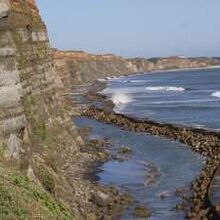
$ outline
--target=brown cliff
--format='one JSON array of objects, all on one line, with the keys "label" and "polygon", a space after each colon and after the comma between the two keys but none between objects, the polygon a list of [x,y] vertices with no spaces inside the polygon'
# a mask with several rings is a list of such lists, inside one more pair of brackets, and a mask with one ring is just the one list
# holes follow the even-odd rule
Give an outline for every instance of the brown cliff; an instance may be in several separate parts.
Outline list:
[{"label": "brown cliff", "polygon": [[129,74],[139,72],[139,70],[136,65],[122,57],[109,54],[103,55],[97,55],[91,54],[81,51],[65,51],[53,50],[53,57],[60,77],[65,86],[67,85],[70,86],[77,83],[90,82],[100,78],[111,76],[119,76],[123,74]]},{"label": "brown cliff", "polygon": [[192,68],[203,68],[211,66],[215,66],[220,65],[220,60],[216,58],[188,58],[175,56],[175,57],[145,59],[145,58],[133,58],[128,59],[120,56],[116,56],[111,54],[103,55],[97,55],[91,54],[81,51],[62,51],[55,49],[52,52],[58,72],[65,86],[71,87],[71,85],[78,83],[89,82],[93,81],[99,78],[102,78],[114,76],[118,76],[137,73],[148,72],[163,70],[181,69]]},{"label": "brown cliff", "polygon": [[[1,189],[6,193],[4,198],[1,202],[1,206],[7,210],[0,214],[3,219],[31,219],[40,214],[45,219],[65,218],[72,219],[72,213],[59,202],[51,195],[56,195],[60,202],[64,196],[64,192],[68,193],[72,188],[67,179],[62,173],[64,164],[60,161],[68,160],[68,156],[64,152],[56,156],[56,152],[64,151],[67,147],[70,155],[77,149],[78,142],[71,135],[74,131],[62,106],[61,100],[56,92],[55,73],[52,60],[50,56],[50,48],[46,28],[40,17],[34,1],[8,0],[1,0],[0,3],[0,139],[1,159],[0,163],[1,171]],[[38,182],[38,187],[30,181]],[[54,210],[49,209],[49,205],[54,206]],[[61,188],[62,184],[67,189]],[[24,202],[30,199],[30,203]],[[40,194],[35,196],[31,193]],[[48,206],[43,203],[47,201]],[[20,203],[19,207],[14,206]],[[29,179],[24,178],[28,175]],[[65,204],[70,205],[64,200]],[[6,213],[10,213],[11,217]],[[67,122],[65,125],[63,121]],[[11,197],[15,199],[9,199]]]}]

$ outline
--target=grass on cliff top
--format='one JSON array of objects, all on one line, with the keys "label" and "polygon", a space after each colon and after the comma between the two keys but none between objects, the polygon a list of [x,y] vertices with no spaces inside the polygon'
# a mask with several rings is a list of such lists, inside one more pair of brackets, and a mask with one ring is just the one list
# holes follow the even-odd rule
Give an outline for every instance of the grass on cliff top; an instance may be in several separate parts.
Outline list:
[{"label": "grass on cliff top", "polygon": [[68,211],[68,209],[54,199],[53,197],[27,178],[19,173],[0,167],[0,220],[70,220],[74,219],[73,215]]}]

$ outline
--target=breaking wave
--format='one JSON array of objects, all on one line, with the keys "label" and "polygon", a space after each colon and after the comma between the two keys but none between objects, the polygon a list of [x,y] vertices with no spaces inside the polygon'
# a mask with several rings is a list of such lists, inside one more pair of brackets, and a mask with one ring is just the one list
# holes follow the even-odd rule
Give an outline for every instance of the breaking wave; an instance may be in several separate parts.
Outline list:
[{"label": "breaking wave", "polygon": [[114,104],[126,104],[130,102],[132,102],[132,97],[130,95],[123,93],[117,92],[113,94],[111,98],[111,100],[112,100]]},{"label": "breaking wave", "polygon": [[119,81],[117,82],[124,83],[139,83],[152,82],[149,80],[140,80],[126,79],[120,79],[116,81]]},{"label": "breaking wave", "polygon": [[100,82],[105,82],[106,80],[107,79],[98,78],[97,80]]},{"label": "breaking wave", "polygon": [[185,91],[185,88],[181,87],[169,86],[157,86],[151,87],[152,86],[144,88],[149,91],[168,91],[181,92]]},{"label": "breaking wave", "polygon": [[213,95],[211,96],[215,97],[220,98],[220,91],[217,91],[211,94]]}]

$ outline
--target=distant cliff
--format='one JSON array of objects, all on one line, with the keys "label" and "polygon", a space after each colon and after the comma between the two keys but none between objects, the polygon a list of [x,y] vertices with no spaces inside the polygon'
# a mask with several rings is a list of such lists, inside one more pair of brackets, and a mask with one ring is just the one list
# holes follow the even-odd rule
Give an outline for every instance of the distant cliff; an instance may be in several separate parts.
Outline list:
[{"label": "distant cliff", "polygon": [[62,51],[55,49],[52,52],[52,54],[59,74],[65,86],[70,86],[76,83],[86,82],[90,82],[99,78],[103,78],[111,76],[117,76],[130,74],[134,73],[149,72],[153,71],[174,69],[195,68],[203,68],[211,66],[220,65],[220,59],[216,58],[188,58],[180,57],[154,58],[149,59],[141,58],[136,58],[130,59],[124,58],[120,56],[116,56],[111,54],[101,55],[97,55],[91,54],[81,51]]},{"label": "distant cliff", "polygon": [[126,59],[122,57],[110,54],[102,55],[95,55],[91,54],[81,51],[60,51],[54,49],[52,53],[59,74],[63,81],[65,85],[69,85],[70,86],[77,83],[86,82],[90,82],[100,78],[111,76],[119,76],[123,74],[128,74],[145,71],[150,71],[152,67],[151,68],[152,63],[144,59],[130,60]]}]

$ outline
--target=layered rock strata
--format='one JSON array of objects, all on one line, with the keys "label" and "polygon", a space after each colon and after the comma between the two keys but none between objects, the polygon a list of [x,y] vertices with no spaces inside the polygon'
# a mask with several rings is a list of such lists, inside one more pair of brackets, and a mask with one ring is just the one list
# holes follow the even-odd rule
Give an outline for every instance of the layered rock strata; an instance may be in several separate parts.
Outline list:
[{"label": "layered rock strata", "polygon": [[75,84],[90,82],[99,79],[97,78],[102,78],[132,74],[136,73],[157,71],[166,70],[176,69],[197,68],[203,68],[211,66],[216,66],[220,65],[220,59],[216,58],[191,58],[179,57],[157,58],[148,59],[142,58],[127,59],[123,57],[110,54],[102,55],[97,55],[91,54],[81,51],[62,51],[55,49],[52,52],[59,75],[62,80],[61,86],[68,88]]},{"label": "layered rock strata", "polygon": [[111,76],[119,76],[125,74],[129,74],[137,72],[143,72],[142,64],[144,67],[144,69],[150,71],[151,67],[150,62],[143,60],[143,64],[141,60],[136,62],[141,64],[140,68],[133,62],[131,62],[122,57],[110,54],[102,55],[97,55],[89,54],[85,52],[81,51],[65,51],[53,50],[53,55],[57,69],[58,69],[58,73],[63,82],[63,86],[70,87],[75,84],[91,82],[96,80],[100,78]]}]

